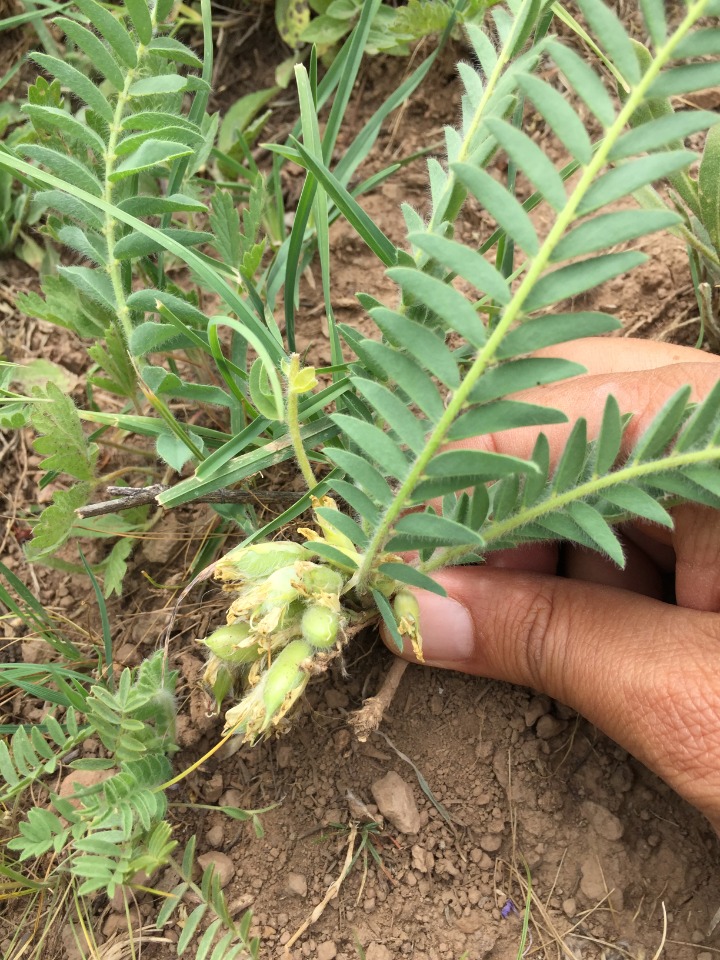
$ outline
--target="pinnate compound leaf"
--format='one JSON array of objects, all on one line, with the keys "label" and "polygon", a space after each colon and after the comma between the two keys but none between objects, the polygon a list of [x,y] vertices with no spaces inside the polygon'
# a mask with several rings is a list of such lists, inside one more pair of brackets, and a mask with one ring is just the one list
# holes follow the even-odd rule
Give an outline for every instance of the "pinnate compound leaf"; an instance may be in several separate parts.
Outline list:
[{"label": "pinnate compound leaf", "polygon": [[33,538],[28,545],[27,550],[28,559],[32,561],[51,555],[57,551],[67,539],[77,519],[75,511],[87,503],[92,489],[91,483],[81,482],[66,490],[57,490],[53,496],[53,503],[44,510],[33,530]]},{"label": "pinnate compound leaf", "polygon": [[54,57],[40,53],[32,53],[28,56],[33,60],[43,69],[56,78],[104,119],[111,123],[114,113],[113,108],[97,86],[76,68]]},{"label": "pinnate compound leaf", "polygon": [[649,258],[645,254],[634,251],[628,251],[617,253],[605,254],[565,266],[546,274],[535,284],[525,302],[524,308],[529,313],[563,300],[577,296],[644,263]]},{"label": "pinnate compound leaf", "polygon": [[478,201],[491,215],[505,232],[510,237],[530,256],[536,255],[539,250],[539,243],[535,229],[530,218],[515,196],[491,176],[486,170],[464,163],[454,163],[451,168],[459,180]]},{"label": "pinnate compound leaf", "polygon": [[360,419],[343,414],[334,414],[329,418],[340,427],[343,431],[369,458],[375,462],[386,475],[390,475],[400,479],[406,475],[408,468],[408,462],[405,455],[388,434],[377,427]]},{"label": "pinnate compound leaf", "polygon": [[33,426],[39,435],[34,444],[37,451],[45,456],[39,465],[43,470],[61,472],[83,481],[93,481],[98,453],[96,444],[89,444],[84,434],[77,410],[71,398],[64,393],[53,382],[47,382],[44,391],[35,391],[36,402],[31,417]]},{"label": "pinnate compound leaf", "polygon": [[566,206],[567,199],[562,178],[544,151],[524,133],[505,121],[489,117],[485,122],[492,135],[516,165],[534,185],[548,203],[558,212]]},{"label": "pinnate compound leaf", "polygon": [[54,19],[54,23],[64,31],[65,35],[85,53],[95,69],[101,73],[118,92],[122,91],[124,84],[124,77],[122,71],[108,49],[96,35],[76,21],[61,17]]},{"label": "pinnate compound leaf", "polygon": [[[409,241],[432,257],[448,269],[461,275],[479,291],[488,295],[501,304],[508,304],[511,295],[505,279],[482,255],[462,244],[435,234],[409,234]],[[479,320],[472,307],[459,292],[438,280],[422,274],[423,279],[419,281],[412,276],[413,272],[401,267],[387,273],[412,293],[414,285],[418,299],[426,302],[429,295],[433,303],[428,303],[445,321],[450,329],[456,329],[472,343],[485,342],[477,337]],[[443,299],[442,286],[446,287],[445,297],[447,301],[446,318],[441,310]],[[456,305],[460,311],[460,316],[450,323]],[[464,301],[464,305],[459,306],[458,297]]]},{"label": "pinnate compound leaf", "polygon": [[127,67],[134,68],[137,64],[137,56],[136,45],[128,32],[116,17],[105,7],[93,0],[77,0],[77,6],[109,44]]}]

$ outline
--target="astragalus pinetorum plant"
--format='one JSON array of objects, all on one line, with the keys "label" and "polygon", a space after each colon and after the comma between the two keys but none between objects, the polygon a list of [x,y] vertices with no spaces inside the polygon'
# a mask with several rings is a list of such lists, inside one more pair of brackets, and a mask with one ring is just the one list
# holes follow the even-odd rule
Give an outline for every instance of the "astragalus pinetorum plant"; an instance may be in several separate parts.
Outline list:
[{"label": "astragalus pinetorum plant", "polygon": [[[464,88],[459,126],[445,128],[444,155],[429,160],[430,212],[402,206],[407,241],[396,247],[356,199],[398,170],[394,166],[359,183],[355,176],[388,114],[427,76],[434,54],[377,111],[343,154],[336,146],[378,0],[367,2],[352,34],[321,80],[314,51],[295,69],[300,117],[287,142],[269,145],[273,162],[261,172],[242,134],[232,159],[214,147],[217,118],[207,114],[212,55],[209,4],[202,4],[206,37],[203,60],[172,35],[171,3],[133,0],[112,8],[81,0],[61,23],[76,53],[72,64],[43,53],[32,57],[47,75],[30,88],[26,142],[0,151],[0,165],[28,183],[46,209],[47,236],[74,253],[23,309],[70,328],[92,346],[94,391],[77,405],[52,384],[32,397],[2,392],[19,425],[30,410],[49,478],[61,485],[36,530],[35,558],[42,559],[83,531],[72,524],[99,487],[98,448],[109,428],[152,439],[165,474],[145,501],[171,508],[233,489],[270,465],[294,456],[309,489],[305,497],[262,530],[245,508],[218,507],[225,521],[237,518],[246,539],[211,568],[229,596],[227,622],[202,641],[210,653],[203,678],[231,733],[252,742],[278,728],[313,676],[323,672],[361,627],[381,620],[398,645],[423,651],[412,587],[440,591],[431,574],[447,564],[480,564],[489,552],[539,540],[570,540],[624,563],[614,526],[634,517],[671,527],[670,507],[685,500],[720,508],[720,383],[701,404],[691,402],[689,387],[676,392],[629,451],[622,440],[631,412],[608,397],[599,434],[589,441],[584,420],[572,424],[564,451],[553,467],[542,431],[529,460],[461,447],[457,442],[488,433],[566,422],[563,412],[513,398],[523,390],[583,373],[581,366],[536,350],[619,329],[616,316],[559,306],[644,263],[638,241],[682,221],[672,209],[639,209],[633,194],[681,176],[694,184],[686,138],[712,127],[718,116],[698,109],[660,110],[656,106],[720,82],[718,0],[676,4],[642,1],[642,36],[635,41],[602,0],[572,4],[517,0],[489,7],[484,27],[466,25],[469,59],[457,65]],[[74,813],[66,803],[22,823],[13,847],[25,859],[65,850],[65,871],[83,878],[82,892],[113,891],[143,869],[167,862],[173,845],[164,828],[165,803],[133,805],[133,774],[147,796],[163,796],[172,748],[172,674],[155,659],[113,688],[106,676],[89,699],[82,674],[61,686],[76,711],[33,738],[38,781],[54,755],[98,730],[127,789],[123,807],[108,786]],[[334,320],[329,225],[344,217],[383,265],[397,289],[392,302],[380,303],[369,289],[357,296],[378,329],[372,338]],[[296,347],[299,277],[317,255],[333,365],[318,371],[303,364]],[[289,229],[281,206],[279,170],[291,162],[307,170],[304,186]],[[478,248],[457,238],[468,199],[496,224]],[[529,112],[539,116],[568,154],[558,167],[522,128]],[[143,732],[132,758],[119,754],[118,723]],[[718,230],[718,192],[698,191],[706,222]],[[515,187],[524,177],[536,192],[521,203]],[[153,720],[155,701],[164,703],[162,731]],[[177,868],[189,890],[192,859]],[[107,848],[90,834],[108,827]],[[292,524],[310,506],[313,514],[296,529]],[[20,787],[28,778],[7,762]],[[77,857],[83,843],[97,860]],[[186,947],[203,914],[181,940]],[[192,471],[175,484],[171,473]]]}]

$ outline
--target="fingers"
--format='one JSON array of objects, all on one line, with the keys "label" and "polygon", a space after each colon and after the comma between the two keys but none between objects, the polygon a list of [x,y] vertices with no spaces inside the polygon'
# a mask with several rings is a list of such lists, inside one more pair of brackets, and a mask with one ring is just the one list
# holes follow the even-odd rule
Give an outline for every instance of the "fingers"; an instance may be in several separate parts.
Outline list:
[{"label": "fingers", "polygon": [[461,568],[444,572],[436,577],[448,589],[447,599],[418,590],[424,653],[428,663],[532,687],[571,705],[660,775],[676,790],[720,825],[720,678],[716,669],[720,635],[720,616],[679,609],[627,591],[548,576],[495,569]]},{"label": "fingers", "polygon": [[637,338],[615,338],[593,337],[582,339],[565,344],[539,350],[535,355],[548,357],[559,356],[579,363],[586,367],[588,374],[603,373],[614,373],[645,370],[682,363],[707,362],[720,363],[720,357],[693,348],[657,341],[650,341]]},{"label": "fingers", "polygon": [[687,503],[673,510],[674,523],[673,538],[676,560],[675,574],[676,580],[676,600],[679,606],[704,611],[720,613],[720,511]]}]

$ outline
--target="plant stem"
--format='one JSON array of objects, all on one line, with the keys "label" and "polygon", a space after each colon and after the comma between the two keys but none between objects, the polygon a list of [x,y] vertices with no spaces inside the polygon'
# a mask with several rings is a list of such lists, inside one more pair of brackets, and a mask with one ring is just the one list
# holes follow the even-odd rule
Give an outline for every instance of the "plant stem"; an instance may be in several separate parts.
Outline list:
[{"label": "plant stem", "polygon": [[286,403],[286,421],[295,457],[308,489],[312,490],[317,484],[317,480],[312,469],[308,456],[302,441],[298,411],[298,399],[299,395],[294,386],[295,380],[300,371],[300,357],[295,353],[291,355],[288,372],[288,385]]},{"label": "plant stem", "polygon": [[386,510],[365,552],[356,577],[359,592],[365,591],[377,554],[382,550],[394,523],[400,515],[432,458],[443,443],[450,428],[467,403],[472,390],[478,380],[492,362],[501,343],[512,324],[521,317],[523,304],[549,264],[552,253],[573,222],[581,201],[605,165],[611,150],[632,116],[645,99],[647,92],[672,54],[675,48],[701,15],[708,0],[695,0],[675,32],[658,52],[654,60],[629,96],[583,173],[563,209],[558,215],[549,233],[498,323],[470,368],[431,434],[425,447],[415,461],[395,497]]}]

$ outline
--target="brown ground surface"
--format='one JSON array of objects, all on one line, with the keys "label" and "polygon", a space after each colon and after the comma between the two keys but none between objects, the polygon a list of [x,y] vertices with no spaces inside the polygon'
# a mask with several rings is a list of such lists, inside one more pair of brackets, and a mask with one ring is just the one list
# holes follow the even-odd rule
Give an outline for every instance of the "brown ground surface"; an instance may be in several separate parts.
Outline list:
[{"label": "brown ground surface", "polygon": [[[275,957],[342,870],[349,838],[349,796],[372,806],[374,783],[393,770],[409,785],[421,815],[416,835],[403,835],[391,826],[375,835],[321,918],[293,948],[293,957],[347,960],[366,954],[367,960],[407,957],[417,960],[508,960],[517,956],[522,920],[500,912],[510,897],[522,912],[530,877],[532,897],[528,957],[586,960],[652,960],[661,940],[664,907],[669,928],[663,956],[671,960],[705,960],[720,955],[720,940],[705,937],[718,905],[718,841],[704,820],[628,754],[567,708],[520,688],[416,667],[408,669],[380,732],[363,745],[350,736],[346,715],[377,689],[392,658],[375,638],[364,638],[349,650],[345,662],[349,680],[337,672],[312,686],[291,732],[281,740],[217,757],[181,785],[176,799],[275,809],[263,816],[265,837],[256,840],[249,827],[215,813],[170,809],[178,840],[197,833],[199,853],[220,851],[233,861],[226,892],[235,911],[251,905],[265,958]],[[162,585],[180,582],[200,536],[210,527],[210,511],[162,515],[135,558],[124,599],[111,605],[117,661],[132,664],[155,649],[167,619],[170,592],[150,586],[142,570]],[[662,236],[641,244],[653,257],[645,267],[602,287],[591,304],[621,316],[627,332],[694,344],[697,331],[689,273],[681,245]],[[7,500],[1,553],[50,608],[81,628],[97,629],[87,582],[23,562],[12,523],[37,497],[37,460],[27,434],[3,440],[3,485]],[[194,692],[201,662],[191,640],[222,620],[223,599],[214,587],[197,588],[180,613],[171,651],[181,677],[179,692],[181,754],[175,759],[178,770],[215,743],[221,724],[207,716]],[[376,168],[440,139],[443,124],[456,121],[457,89],[452,57],[446,57],[411,103],[382,135],[371,165]],[[81,374],[83,349],[63,332],[18,318],[11,310],[15,292],[36,282],[20,264],[4,263],[0,275],[4,353],[19,361],[42,354]],[[363,322],[353,294],[359,289],[383,297],[391,288],[371,254],[341,223],[333,229],[334,296],[339,320]],[[363,203],[393,240],[401,238],[400,200],[424,210],[427,192],[423,163],[419,160]],[[350,137],[384,95],[402,80],[408,62],[374,60],[365,65],[344,138]],[[328,342],[321,326],[319,278],[315,290],[305,283],[299,321],[301,345],[318,364],[329,360]],[[273,72],[254,47],[257,35],[243,49],[250,61],[230,58],[223,102],[230,102]],[[101,957],[130,957],[120,917],[100,902],[97,923]],[[174,957],[177,926],[144,946],[144,957]],[[33,719],[37,705],[16,701],[3,707],[6,715]],[[47,958],[62,957],[68,940],[59,923],[55,940],[47,945]],[[146,923],[158,910],[147,896],[137,902]],[[270,478],[272,484],[298,484],[287,467]],[[478,214],[463,229],[484,236],[487,226]],[[7,643],[5,656],[19,659],[21,643]],[[298,191],[301,178],[287,175],[287,192]],[[5,624],[8,641],[16,637],[18,624]],[[271,134],[283,132],[281,110]],[[0,918],[0,942],[11,932]]]}]

